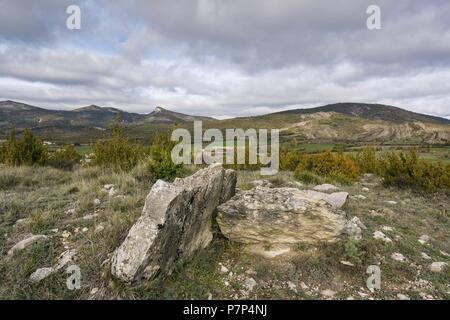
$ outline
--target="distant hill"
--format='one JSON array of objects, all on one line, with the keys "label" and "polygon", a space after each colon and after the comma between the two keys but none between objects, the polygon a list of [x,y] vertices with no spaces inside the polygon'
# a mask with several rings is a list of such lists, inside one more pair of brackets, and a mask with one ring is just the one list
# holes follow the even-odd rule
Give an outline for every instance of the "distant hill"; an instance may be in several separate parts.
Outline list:
[{"label": "distant hill", "polygon": [[340,141],[407,144],[427,143],[436,144],[450,144],[450,120],[432,116],[415,113],[391,106],[376,104],[352,103],[339,103],[308,109],[289,110],[260,116],[218,120],[208,117],[194,116],[168,110],[157,106],[152,113],[144,114],[130,113],[114,108],[106,108],[94,105],[79,108],[71,111],[49,110],[13,101],[2,101],[0,105],[0,135],[5,135],[8,130],[15,126],[19,132],[26,128],[30,128],[43,138],[57,142],[67,141],[72,142],[90,142],[102,136],[112,121],[119,117],[124,125],[127,133],[133,139],[148,140],[151,135],[162,130],[168,130],[174,125],[191,128],[194,120],[204,120],[204,128],[217,128],[221,129],[232,128],[279,128],[283,139],[296,139],[300,141],[326,141],[333,142]]},{"label": "distant hill", "polygon": [[273,114],[299,115],[304,114],[311,114],[321,112],[333,112],[350,116],[360,117],[365,119],[374,120],[381,120],[399,123],[418,121],[425,122],[432,122],[450,124],[450,120],[443,118],[427,115],[416,113],[392,106],[377,104],[353,103],[337,103],[309,109],[299,109],[291,110],[275,113]]}]

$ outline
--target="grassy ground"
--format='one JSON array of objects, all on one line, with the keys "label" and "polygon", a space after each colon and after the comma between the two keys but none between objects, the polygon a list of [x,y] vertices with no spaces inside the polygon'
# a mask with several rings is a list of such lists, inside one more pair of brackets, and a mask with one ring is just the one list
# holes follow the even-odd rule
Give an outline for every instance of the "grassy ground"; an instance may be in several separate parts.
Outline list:
[{"label": "grassy ground", "polygon": [[[0,167],[0,299],[204,299],[208,298],[241,299],[323,299],[322,290],[333,290],[335,299],[379,299],[396,298],[399,292],[413,298],[449,299],[450,277],[449,269],[439,273],[428,271],[432,261],[450,262],[450,258],[445,255],[450,249],[450,219],[448,210],[449,194],[424,195],[403,190],[387,189],[376,183],[368,186],[369,191],[363,191],[361,183],[339,187],[353,195],[364,195],[366,200],[350,197],[344,209],[349,217],[357,216],[367,227],[360,242],[353,243],[345,237],[336,244],[316,247],[298,246],[293,256],[269,260],[246,253],[241,245],[227,241],[215,225],[215,236],[211,245],[196,255],[191,261],[162,282],[128,286],[111,277],[109,258],[116,247],[122,242],[131,226],[141,213],[145,198],[151,186],[150,178],[142,166],[127,174],[119,174],[96,168],[79,168],[71,173],[48,168],[18,168]],[[82,269],[81,290],[69,291],[66,286],[67,275],[62,271],[37,284],[30,283],[28,277],[38,268],[51,266],[59,255],[67,249],[77,249],[75,263]],[[49,236],[50,240],[30,247],[11,258],[6,257],[8,250],[16,243],[30,234],[43,234]],[[366,268],[373,263],[381,267],[382,290],[371,293],[366,287]],[[239,172],[238,184],[241,189],[248,189],[252,180],[261,179],[258,172]],[[292,173],[282,172],[269,179],[277,186],[292,186],[294,179]],[[373,239],[372,233],[378,229],[392,239],[392,244]],[[392,260],[391,253],[400,252],[409,260],[403,263]],[[107,184],[114,184],[118,194],[110,197],[103,187]],[[422,245],[417,241],[423,233],[431,237],[430,244]],[[256,283],[252,291],[246,285],[251,279]],[[340,260],[351,261],[355,266],[343,265]],[[422,252],[430,256],[432,260],[424,260]],[[385,226],[392,227],[392,231],[382,231]],[[192,173],[192,168],[183,174]],[[385,201],[396,201],[390,205]],[[100,199],[99,205],[93,202]]]}]

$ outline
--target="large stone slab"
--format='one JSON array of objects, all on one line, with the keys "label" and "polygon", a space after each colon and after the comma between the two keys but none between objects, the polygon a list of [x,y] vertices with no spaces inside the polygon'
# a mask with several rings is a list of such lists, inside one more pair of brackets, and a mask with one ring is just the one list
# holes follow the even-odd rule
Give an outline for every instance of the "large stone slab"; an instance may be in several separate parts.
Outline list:
[{"label": "large stone slab", "polygon": [[218,205],[232,197],[235,191],[236,179],[236,173],[232,170],[224,170],[221,165],[213,165],[183,179],[176,179],[173,184],[160,180],[155,183],[147,197],[142,215],[132,227],[123,243],[114,253],[111,268],[113,275],[125,281],[135,281],[144,278],[154,278],[160,275],[170,274],[176,266],[188,260],[196,250],[206,247],[211,241],[213,236],[211,231],[212,213]]},{"label": "large stone slab", "polygon": [[229,201],[219,206],[217,220],[222,233],[230,240],[248,244],[268,244],[272,245],[283,244],[330,242],[336,241],[344,231],[346,223],[344,215],[322,199],[315,197],[311,197],[309,192],[293,188],[270,188],[258,187],[251,190],[240,192]]}]

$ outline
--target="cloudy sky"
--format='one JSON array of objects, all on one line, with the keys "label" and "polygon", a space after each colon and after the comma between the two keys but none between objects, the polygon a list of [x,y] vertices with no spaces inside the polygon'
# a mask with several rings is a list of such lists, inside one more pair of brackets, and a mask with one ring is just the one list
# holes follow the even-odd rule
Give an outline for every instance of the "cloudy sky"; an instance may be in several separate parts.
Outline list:
[{"label": "cloudy sky", "polygon": [[[450,117],[450,1],[446,0],[205,0],[85,0],[0,0],[0,100],[15,100],[53,109],[70,109],[91,104],[114,107],[133,112],[148,113],[158,106],[186,113],[225,117],[259,114],[294,108],[312,107],[330,103],[347,101],[392,104],[412,111]],[[371,3],[381,7],[382,30],[369,31],[366,26],[367,8]],[[73,3],[81,8],[81,30],[70,30],[66,28],[67,7]]]}]

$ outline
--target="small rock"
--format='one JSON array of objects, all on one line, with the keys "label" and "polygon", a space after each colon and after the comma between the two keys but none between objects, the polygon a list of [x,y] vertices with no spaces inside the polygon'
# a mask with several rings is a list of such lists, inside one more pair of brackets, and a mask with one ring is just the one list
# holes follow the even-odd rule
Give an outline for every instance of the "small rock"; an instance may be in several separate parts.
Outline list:
[{"label": "small rock", "polygon": [[247,278],[245,281],[245,286],[248,291],[248,292],[252,292],[257,284],[257,282],[252,278]]},{"label": "small rock", "polygon": [[443,262],[433,262],[430,266],[430,270],[433,272],[439,272],[443,271],[443,270],[447,265],[447,263]]},{"label": "small rock", "polygon": [[293,283],[294,282],[288,281],[288,283],[287,283],[290,290],[294,291],[295,293],[299,292],[297,290],[297,286]]},{"label": "small rock", "polygon": [[397,205],[397,202],[395,201],[387,201],[385,202],[391,205]]},{"label": "small rock", "polygon": [[322,192],[332,192],[340,190],[335,186],[331,184],[321,184],[323,185],[318,185],[313,188],[314,190]]},{"label": "small rock", "polygon": [[423,245],[427,244],[429,242],[430,238],[428,235],[423,235],[418,239],[419,243],[421,243]]},{"label": "small rock", "polygon": [[64,230],[62,233],[62,237],[66,239],[70,237],[72,235],[71,232],[67,231],[69,230]]},{"label": "small rock", "polygon": [[90,292],[91,297],[92,296],[96,295],[99,290],[99,289],[95,287],[96,288],[92,288]]},{"label": "small rock", "polygon": [[12,256],[16,253],[23,250],[28,247],[35,244],[42,242],[48,239],[48,237],[44,235],[33,235],[19,242],[11,248],[8,252],[8,256]]},{"label": "small rock", "polygon": [[222,273],[228,273],[229,272],[228,268],[223,265],[221,265],[220,270]]},{"label": "small rock", "polygon": [[432,259],[429,255],[424,252],[422,252],[421,255],[423,259],[427,260],[431,260]]},{"label": "small rock", "polygon": [[363,195],[356,195],[352,197],[355,199],[362,200],[364,200],[368,198]]},{"label": "small rock", "polygon": [[369,188],[365,187],[364,186],[361,190],[365,192],[369,192],[371,190]]},{"label": "small rock", "polygon": [[424,292],[420,292],[419,295],[420,295],[422,299],[427,300],[435,300],[435,298],[431,295]]},{"label": "small rock", "polygon": [[40,282],[41,281],[49,276],[55,272],[55,271],[52,267],[49,267],[45,268],[40,268],[38,269],[30,275],[29,280],[34,283]]},{"label": "small rock", "polygon": [[407,259],[400,253],[393,253],[391,256],[392,259],[399,262],[405,262]]},{"label": "small rock", "polygon": [[92,220],[99,216],[99,214],[90,214],[85,216],[81,219],[86,220]]},{"label": "small rock", "polygon": [[394,228],[390,226],[384,226],[383,225],[382,230],[388,232],[393,232],[394,230]]},{"label": "small rock", "polygon": [[106,184],[105,186],[104,184],[104,189],[108,191],[116,186],[112,184]]},{"label": "small rock", "polygon": [[309,286],[307,285],[303,282],[302,283],[301,281],[300,286],[302,289],[303,290],[305,291],[309,289]]},{"label": "small rock", "polygon": [[115,188],[110,188],[108,193],[109,197],[112,197],[116,195],[117,194],[117,190],[116,192]]},{"label": "small rock", "polygon": [[100,232],[104,230],[106,228],[101,224],[100,224],[96,226],[94,231],[96,232]]},{"label": "small rock", "polygon": [[212,294],[210,293],[208,293],[207,296],[207,300],[212,300],[213,298]]},{"label": "small rock", "polygon": [[329,298],[333,298],[336,294],[337,293],[329,289],[327,289],[322,291],[321,290],[321,295],[324,297]]},{"label": "small rock", "polygon": [[406,295],[399,293],[398,292],[397,297],[399,300],[410,300],[410,298]]},{"label": "small rock", "polygon": [[89,229],[86,227],[85,226],[82,230],[83,233],[87,232]]},{"label": "small rock", "polygon": [[441,250],[440,249],[440,253],[444,256],[449,257],[450,255],[450,254],[447,253]]},{"label": "small rock", "polygon": [[76,209],[72,208],[70,210],[69,208],[66,212],[66,214],[70,214],[71,215],[76,213]]},{"label": "small rock", "polygon": [[349,266],[354,266],[354,264],[348,261],[340,261],[341,264]]},{"label": "small rock", "polygon": [[393,241],[382,232],[380,231],[375,231],[373,234],[373,238],[375,239],[385,241],[383,242],[389,243]]}]

